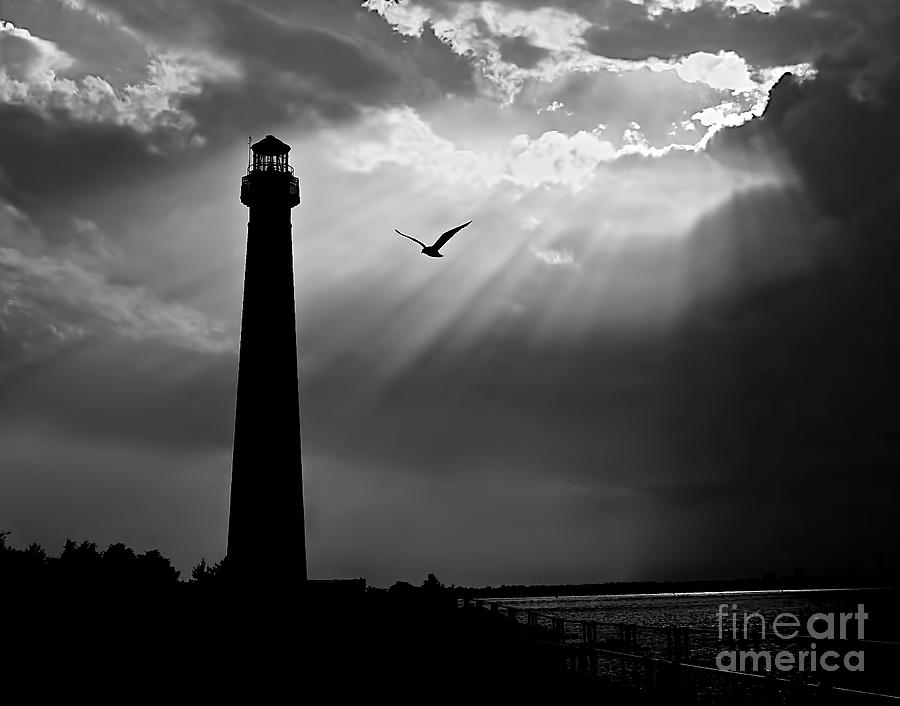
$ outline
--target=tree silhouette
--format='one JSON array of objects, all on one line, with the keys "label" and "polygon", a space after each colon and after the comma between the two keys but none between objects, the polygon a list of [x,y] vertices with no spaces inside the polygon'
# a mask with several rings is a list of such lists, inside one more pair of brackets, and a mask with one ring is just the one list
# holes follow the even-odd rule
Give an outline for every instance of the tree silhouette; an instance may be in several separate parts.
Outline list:
[{"label": "tree silhouette", "polygon": [[157,550],[149,550],[139,554],[122,543],[111,544],[105,551],[99,551],[96,543],[88,541],[77,542],[71,539],[67,539],[58,557],[50,557],[39,544],[33,543],[24,549],[17,549],[8,543],[10,531],[0,531],[0,575],[5,585],[40,584],[46,587],[59,586],[68,588],[87,587],[106,587],[122,589],[143,590],[178,585],[180,572]]}]

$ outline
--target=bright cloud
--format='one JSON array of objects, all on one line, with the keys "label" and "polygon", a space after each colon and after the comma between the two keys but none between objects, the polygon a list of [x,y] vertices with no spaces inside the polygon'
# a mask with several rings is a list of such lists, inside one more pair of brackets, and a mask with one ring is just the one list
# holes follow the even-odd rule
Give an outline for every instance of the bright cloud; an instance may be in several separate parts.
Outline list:
[{"label": "bright cloud", "polygon": [[638,129],[630,128],[623,136],[622,144],[618,147],[605,137],[603,127],[569,134],[548,130],[535,139],[520,133],[489,151],[462,149],[451,140],[436,134],[415,110],[407,108],[370,111],[368,117],[355,132],[331,135],[333,158],[339,166],[349,171],[370,172],[383,166],[394,165],[409,168],[449,184],[495,186],[506,183],[522,188],[536,188],[546,186],[565,186],[577,192],[590,182],[599,166],[626,155],[660,157],[672,150],[695,150],[693,145],[671,145],[665,148],[652,148]]},{"label": "bright cloud", "polygon": [[57,74],[71,67],[74,60],[54,43],[32,35],[28,30],[17,27],[11,23],[0,20],[0,54],[4,58],[0,70],[0,100],[7,102],[20,102],[26,100],[31,91],[49,92],[62,87],[57,84]]},{"label": "bright cloud", "polygon": [[523,37],[535,46],[554,52],[565,52],[583,43],[582,35],[592,24],[576,14],[556,8],[544,7],[528,11],[509,8],[494,2],[463,3],[453,18],[437,20],[434,24],[437,36],[445,37],[461,51],[478,51],[482,46],[481,42],[489,38],[503,37],[508,38]]},{"label": "bright cloud", "polygon": [[518,135],[511,141],[505,153],[504,166],[506,179],[520,186],[533,187],[548,185],[565,185],[578,192],[590,181],[598,165],[616,158],[617,150],[609,141],[602,138],[600,131],[580,131],[571,136],[555,131],[546,132],[536,139],[531,139],[524,135]]},{"label": "bright cloud", "polygon": [[675,69],[680,77],[688,83],[702,82],[714,88],[722,90],[729,90],[735,93],[746,93],[759,89],[759,84],[753,80],[750,68],[744,59],[733,52],[723,51],[716,54],[705,52],[697,52],[683,59],[676,64]]},{"label": "bright cloud", "polygon": [[674,151],[697,152],[705,148],[710,136],[723,125],[715,116],[726,114],[732,104],[724,104],[715,112],[703,113],[708,132],[701,140],[693,144],[674,143],[661,147],[652,146],[636,122],[625,130],[618,145],[605,136],[605,126],[601,125],[590,131],[582,130],[569,135],[552,129],[535,138],[522,133],[500,141],[491,149],[463,149],[450,139],[436,134],[428,123],[414,110],[408,107],[398,109],[372,110],[357,129],[330,134],[331,157],[338,166],[348,171],[369,172],[391,165],[407,168],[445,183],[480,188],[508,184],[524,190],[558,185],[579,192],[592,181],[599,166],[627,156],[660,158]]},{"label": "bright cloud", "polygon": [[0,102],[28,104],[43,110],[64,109],[80,120],[111,123],[126,126],[145,133],[161,126],[185,131],[195,127],[194,119],[178,107],[182,97],[200,94],[204,80],[234,78],[239,74],[233,65],[203,53],[168,52],[151,53],[146,69],[146,78],[141,82],[115,87],[105,78],[91,74],[75,80],[65,75],[74,65],[73,59],[55,43],[33,35],[27,30],[0,20],[0,45],[5,60],[0,69]]},{"label": "bright cloud", "polygon": [[[539,114],[543,112],[556,112],[564,108],[564,104],[558,101],[554,101],[542,108],[541,108],[536,111]],[[567,116],[573,114],[566,111]]]},{"label": "bright cloud", "polygon": [[425,24],[432,18],[430,9],[417,5],[407,3],[398,3],[393,0],[364,0],[361,6],[383,16],[392,26],[398,32],[406,36],[420,36]]},{"label": "bright cloud", "polygon": [[552,266],[571,266],[575,264],[575,259],[572,253],[568,251],[563,251],[551,249],[541,249],[531,246],[531,251],[536,258],[547,265]]},{"label": "bright cloud", "polygon": [[808,0],[726,0],[726,5],[730,7],[734,7],[743,12],[753,11],[757,11],[770,14],[775,13],[786,7],[800,7]]},{"label": "bright cloud", "polygon": [[708,107],[690,117],[708,129],[701,142],[705,145],[713,134],[726,127],[735,127],[763,114],[768,103],[769,91],[784,73],[792,73],[801,80],[807,80],[815,75],[815,70],[808,64],[773,68],[760,72],[760,89],[750,94],[751,101],[739,98]]},{"label": "bright cloud", "polygon": [[578,15],[558,8],[544,7],[529,11],[516,9],[491,1],[459,3],[452,17],[438,14],[432,9],[406,2],[400,4],[386,0],[366,0],[363,6],[382,15],[400,34],[419,37],[426,22],[431,22],[436,35],[449,44],[460,54],[468,52],[484,54],[496,48],[495,37],[513,38],[522,36],[535,46],[552,51],[564,51],[582,42],[581,36],[591,24]]},{"label": "bright cloud", "polygon": [[502,171],[502,164],[498,159],[472,151],[460,149],[451,141],[436,134],[412,107],[370,112],[358,132],[359,138],[348,146],[345,135],[332,134],[334,160],[342,167],[350,171],[369,172],[383,165],[391,164],[412,168],[420,172],[436,176],[449,183],[457,184],[470,183],[474,179],[496,184]]},{"label": "bright cloud", "polygon": [[[675,72],[686,84],[701,83],[720,91],[728,91],[742,103],[728,114],[755,116],[764,109],[770,88],[783,72],[792,71],[801,75],[812,71],[809,65],[761,68],[752,66],[736,52],[723,50],[717,53],[701,51],[673,59],[651,57],[641,60],[614,59],[596,55],[586,49],[583,35],[592,24],[578,14],[556,8],[542,8],[531,10],[514,9],[495,2],[466,2],[453,5],[454,9],[444,16],[434,9],[407,2],[399,4],[382,0],[369,0],[364,6],[384,16],[398,32],[418,36],[426,22],[430,23],[436,35],[457,53],[478,58],[479,74],[484,93],[507,105],[515,102],[527,81],[551,84],[574,73]],[[527,69],[504,59],[500,47],[501,39],[522,38],[548,54]],[[733,2],[728,4],[745,9],[773,12],[790,3],[786,0],[767,0],[755,3]],[[691,10],[698,4],[692,0],[648,3],[650,14],[664,9]],[[731,116],[730,121],[706,125],[713,131],[699,137],[696,144],[703,148],[713,132],[728,124],[736,124]],[[554,112],[563,108],[562,102],[553,101],[536,112]]]},{"label": "bright cloud", "polygon": [[[788,6],[798,7],[802,5],[805,0],[725,0],[725,6],[737,8],[739,12],[749,12],[756,11],[769,14],[773,14]],[[642,0],[629,0],[635,4],[648,4],[648,11],[652,14],[659,14],[664,10],[691,11],[703,4],[714,0],[651,0],[647,3]]]}]

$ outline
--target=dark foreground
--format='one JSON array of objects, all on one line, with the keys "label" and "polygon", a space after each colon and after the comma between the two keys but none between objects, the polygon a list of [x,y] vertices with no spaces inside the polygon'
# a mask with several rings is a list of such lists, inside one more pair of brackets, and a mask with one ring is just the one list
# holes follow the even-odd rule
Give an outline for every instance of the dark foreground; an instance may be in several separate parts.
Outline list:
[{"label": "dark foreground", "polygon": [[398,583],[389,591],[365,588],[364,582],[299,584],[271,579],[239,581],[226,563],[196,566],[189,581],[181,581],[169,561],[154,551],[137,554],[120,544],[99,552],[93,544],[68,542],[59,557],[48,557],[37,545],[21,550],[7,546],[0,534],[0,703],[55,699],[128,702],[150,699],[276,701],[359,701],[397,704],[570,702],[620,704],[742,703],[875,703],[822,692],[801,690],[785,700],[768,687],[754,690],[725,686],[718,671],[713,688],[703,690],[671,663],[625,654],[625,668],[613,673],[600,662],[625,648],[607,641],[573,646],[539,625],[522,624],[500,610],[458,606],[458,590],[444,588],[432,575],[419,587]]},{"label": "dark foreground", "polygon": [[468,703],[496,697],[506,703],[537,698],[568,698],[581,688],[577,677],[560,671],[535,644],[522,640],[504,619],[473,609],[458,609],[456,596],[432,578],[420,588],[399,584],[396,591],[365,590],[364,585],[339,586],[298,584],[272,578],[285,570],[281,565],[272,566],[258,581],[238,580],[226,560],[210,568],[204,563],[195,568],[189,581],[181,581],[169,561],[154,550],[138,554],[118,543],[101,552],[91,542],[68,542],[58,557],[48,556],[37,544],[21,550],[8,545],[0,531],[0,704],[12,693],[46,698],[113,698],[119,701],[150,698],[250,699],[263,703],[277,699],[384,701],[397,704],[458,700]]},{"label": "dark foreground", "polygon": [[[411,593],[402,596],[371,590],[352,602],[325,595],[284,594],[223,588],[202,591],[190,584],[157,593],[70,590],[63,594],[45,590],[3,598],[3,656],[0,679],[5,694],[20,688],[42,699],[58,697],[124,701],[153,698],[251,701],[261,703],[288,700],[314,703],[359,701],[396,704],[451,703],[538,703],[675,704],[695,702],[677,679],[661,674],[652,688],[621,685],[567,670],[565,651],[514,626],[501,616],[474,607],[460,608],[452,595]],[[856,703],[845,699],[835,701],[814,696],[790,699],[789,703]],[[725,703],[782,703],[760,697],[748,701],[731,694]]]},{"label": "dark foreground", "polygon": [[181,586],[176,595],[75,593],[4,596],[2,689],[24,688],[36,696],[145,698],[149,696],[220,698],[252,698],[254,702],[308,698],[315,702],[355,699],[404,704],[456,700],[467,704],[495,697],[506,703],[548,698],[558,701],[584,691],[576,676],[555,670],[535,646],[517,639],[502,620],[473,609],[459,609],[452,603],[369,594],[355,604],[343,604],[318,597],[293,599],[265,594],[223,591],[205,595]]}]

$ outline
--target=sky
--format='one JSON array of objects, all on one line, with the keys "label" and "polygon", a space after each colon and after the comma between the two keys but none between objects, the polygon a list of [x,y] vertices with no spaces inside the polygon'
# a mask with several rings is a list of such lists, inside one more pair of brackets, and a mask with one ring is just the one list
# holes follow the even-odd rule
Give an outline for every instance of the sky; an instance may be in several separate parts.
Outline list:
[{"label": "sky", "polygon": [[[377,586],[436,574],[444,583],[485,584],[724,578],[801,571],[861,575],[898,571],[895,535],[900,450],[897,240],[900,211],[900,5],[884,0],[215,0],[0,0],[0,524],[19,546],[35,541],[57,552],[66,538],[161,549],[185,574],[202,558],[217,562],[225,553],[246,215],[238,196],[250,137],[275,134],[288,143],[304,201],[293,213],[307,540],[311,578],[364,577]],[[395,228],[425,240],[472,218],[436,259],[424,258]]]}]

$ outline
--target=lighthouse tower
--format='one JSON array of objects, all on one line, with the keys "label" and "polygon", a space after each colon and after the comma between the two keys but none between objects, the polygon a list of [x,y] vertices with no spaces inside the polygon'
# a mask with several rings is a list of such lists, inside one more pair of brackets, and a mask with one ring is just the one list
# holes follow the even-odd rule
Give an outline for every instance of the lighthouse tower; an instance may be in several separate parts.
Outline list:
[{"label": "lighthouse tower", "polygon": [[270,586],[289,586],[306,580],[306,557],[301,459],[298,372],[293,266],[291,210],[300,203],[299,183],[287,161],[290,147],[270,134],[252,146],[252,160],[241,186],[241,202],[249,208],[240,344],[227,553],[229,567],[240,579]]}]

